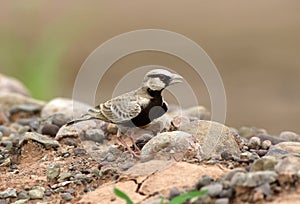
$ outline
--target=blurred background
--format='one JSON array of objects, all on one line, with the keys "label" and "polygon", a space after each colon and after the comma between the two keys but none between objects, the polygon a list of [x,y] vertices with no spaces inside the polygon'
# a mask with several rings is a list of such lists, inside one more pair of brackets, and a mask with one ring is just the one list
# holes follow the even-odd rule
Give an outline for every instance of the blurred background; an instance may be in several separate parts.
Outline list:
[{"label": "blurred background", "polygon": [[[296,0],[250,1],[236,1],[230,0],[217,2],[193,0],[189,1],[176,1],[172,0],[158,1],[140,1],[136,0],[126,1],[79,1],[67,0],[35,1],[29,0],[25,2],[6,0],[0,2],[0,72],[17,78],[25,84],[31,92],[33,97],[44,100],[48,100],[58,96],[71,97],[73,84],[81,65],[91,52],[104,42],[117,35],[134,30],[152,28],[169,30],[182,34],[199,44],[209,55],[217,67],[222,77],[226,92],[228,105],[226,124],[238,128],[242,126],[254,126],[264,128],[272,134],[277,134],[283,130],[291,130],[300,133],[300,93],[299,89],[300,79],[300,2]],[[183,75],[193,86],[193,81],[199,80],[189,73],[188,65],[179,59],[169,55],[156,52],[143,52],[130,55],[116,62],[105,76],[105,80],[100,83],[98,101],[110,99],[116,81],[129,71],[137,67],[152,64],[157,64],[172,68]],[[206,88],[202,82],[201,86],[193,87],[201,103],[210,109],[210,101]]]}]

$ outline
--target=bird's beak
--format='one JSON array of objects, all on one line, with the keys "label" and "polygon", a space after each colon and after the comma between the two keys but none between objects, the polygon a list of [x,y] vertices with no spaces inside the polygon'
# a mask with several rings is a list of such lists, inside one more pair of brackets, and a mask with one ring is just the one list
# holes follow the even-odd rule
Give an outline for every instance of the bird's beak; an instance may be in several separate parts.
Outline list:
[{"label": "bird's beak", "polygon": [[170,85],[177,83],[179,83],[183,82],[183,77],[177,74],[173,74],[170,82]]}]

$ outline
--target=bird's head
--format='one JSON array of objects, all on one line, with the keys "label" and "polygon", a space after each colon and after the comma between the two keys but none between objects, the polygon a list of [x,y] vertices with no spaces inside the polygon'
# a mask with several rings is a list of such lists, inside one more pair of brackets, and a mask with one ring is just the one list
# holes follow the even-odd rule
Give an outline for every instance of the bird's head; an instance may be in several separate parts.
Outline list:
[{"label": "bird's head", "polygon": [[164,89],[170,85],[177,83],[182,82],[183,78],[183,77],[177,74],[169,72],[169,71],[162,69],[155,69],[150,71],[145,75],[143,83],[143,86],[149,88],[154,91],[159,91]]}]

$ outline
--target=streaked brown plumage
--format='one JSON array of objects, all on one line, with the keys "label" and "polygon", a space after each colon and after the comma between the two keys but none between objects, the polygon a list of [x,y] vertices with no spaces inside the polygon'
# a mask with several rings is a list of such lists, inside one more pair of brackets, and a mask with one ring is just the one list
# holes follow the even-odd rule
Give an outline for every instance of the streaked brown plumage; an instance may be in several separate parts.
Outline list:
[{"label": "streaked brown plumage", "polygon": [[[124,94],[102,103],[94,108],[89,110],[88,113],[81,118],[67,123],[69,125],[82,121],[93,119],[97,119],[118,125],[118,131],[117,136],[120,142],[127,148],[129,152],[136,156],[136,153],[131,150],[122,138],[122,134],[126,134],[128,130],[133,127],[139,127],[147,125],[157,118],[161,116],[166,112],[168,108],[166,103],[163,99],[161,94],[164,89],[170,85],[181,82],[183,78],[179,75],[175,74],[163,69],[155,69],[148,72],[145,76],[142,86],[138,89]],[[135,145],[132,135],[128,134],[136,149],[138,149]]]}]

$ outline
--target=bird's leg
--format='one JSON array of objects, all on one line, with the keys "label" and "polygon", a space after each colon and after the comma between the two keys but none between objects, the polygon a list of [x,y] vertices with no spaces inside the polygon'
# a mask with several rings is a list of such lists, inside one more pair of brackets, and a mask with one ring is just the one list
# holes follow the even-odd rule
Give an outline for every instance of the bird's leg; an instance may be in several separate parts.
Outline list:
[{"label": "bird's leg", "polygon": [[128,145],[124,140],[122,137],[123,135],[118,132],[117,137],[117,138],[120,142],[127,150],[133,157],[139,158],[139,154],[138,156]]},{"label": "bird's leg", "polygon": [[134,140],[133,133],[133,131],[129,131],[128,135],[131,141],[133,146],[134,146],[134,149],[136,153],[140,154],[140,150],[138,146],[136,144]]}]

